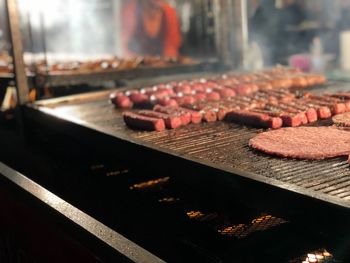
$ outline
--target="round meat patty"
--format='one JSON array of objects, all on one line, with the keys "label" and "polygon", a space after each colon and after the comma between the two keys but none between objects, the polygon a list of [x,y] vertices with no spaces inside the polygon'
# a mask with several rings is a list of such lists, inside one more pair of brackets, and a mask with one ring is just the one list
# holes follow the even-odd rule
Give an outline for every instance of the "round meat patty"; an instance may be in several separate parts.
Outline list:
[{"label": "round meat patty", "polygon": [[332,120],[335,125],[343,127],[350,127],[350,112],[346,112],[348,113],[339,114],[332,117]]},{"label": "round meat patty", "polygon": [[332,127],[291,127],[260,133],[249,141],[249,145],[254,148],[269,154],[285,157],[304,159],[321,159],[339,156],[350,155],[350,131],[343,130]]}]

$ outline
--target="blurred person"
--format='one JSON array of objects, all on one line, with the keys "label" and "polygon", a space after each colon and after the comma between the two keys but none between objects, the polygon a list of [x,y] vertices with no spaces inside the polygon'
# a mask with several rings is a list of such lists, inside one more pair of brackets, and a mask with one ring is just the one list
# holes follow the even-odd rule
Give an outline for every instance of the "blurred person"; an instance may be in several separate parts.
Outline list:
[{"label": "blurred person", "polygon": [[178,19],[176,11],[173,7],[164,0],[127,0],[122,9],[122,45],[124,56],[151,55],[158,55],[168,57],[177,57],[179,54],[179,50],[181,43],[180,25]]}]

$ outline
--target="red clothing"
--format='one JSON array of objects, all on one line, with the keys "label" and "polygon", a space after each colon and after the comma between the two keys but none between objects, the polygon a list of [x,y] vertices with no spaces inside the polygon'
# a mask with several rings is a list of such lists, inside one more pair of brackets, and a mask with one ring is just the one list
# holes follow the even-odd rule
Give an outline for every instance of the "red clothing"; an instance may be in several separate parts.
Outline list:
[{"label": "red clothing", "polygon": [[[179,26],[179,22],[177,17],[176,10],[168,4],[162,4],[162,12],[163,14],[161,23],[164,28],[164,33],[160,32],[161,40],[161,51],[159,55],[170,57],[174,57],[178,56],[178,52],[181,44],[181,35]],[[131,0],[123,7],[122,16],[122,46],[124,54],[128,56],[132,56],[139,55],[130,50],[130,41],[133,40],[135,34],[139,29],[137,28],[138,24],[138,19],[137,15],[139,6],[137,1]],[[142,32],[146,35],[148,33]]]}]

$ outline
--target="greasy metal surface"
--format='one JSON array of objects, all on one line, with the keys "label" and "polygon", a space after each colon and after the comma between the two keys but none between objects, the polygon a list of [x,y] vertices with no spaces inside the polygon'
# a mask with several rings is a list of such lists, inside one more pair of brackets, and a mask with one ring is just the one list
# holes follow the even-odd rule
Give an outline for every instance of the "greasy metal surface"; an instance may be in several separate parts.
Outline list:
[{"label": "greasy metal surface", "polygon": [[26,191],[58,212],[74,222],[102,241],[116,250],[134,262],[165,262],[137,245],[103,224],[86,214],[71,205],[47,190],[11,168],[0,162],[0,176],[2,175]]},{"label": "greasy metal surface", "polygon": [[[248,140],[262,130],[246,127],[230,123],[221,122],[192,125],[174,130],[169,130],[162,132],[139,132],[130,130],[124,125],[120,111],[115,109],[107,99],[101,99],[84,103],[67,105],[59,104],[61,106],[41,107],[39,110],[63,119],[68,120],[113,136],[127,140],[134,143],[145,145],[149,147],[214,167],[234,174],[252,179],[339,205],[350,208],[350,168],[345,157],[334,158],[326,160],[319,160],[315,161],[287,159],[269,156],[255,151],[249,148]],[[348,84],[333,84],[325,91],[345,90]]]}]

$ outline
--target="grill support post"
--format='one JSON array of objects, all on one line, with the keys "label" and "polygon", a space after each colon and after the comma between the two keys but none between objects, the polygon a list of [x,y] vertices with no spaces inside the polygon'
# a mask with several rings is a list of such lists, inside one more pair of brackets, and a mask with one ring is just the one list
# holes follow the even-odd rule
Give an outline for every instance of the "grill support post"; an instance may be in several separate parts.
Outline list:
[{"label": "grill support post", "polygon": [[219,58],[224,65],[233,68],[243,68],[244,64],[244,51],[248,46],[248,29],[247,6],[247,0],[214,0],[214,7],[216,39],[216,45]]},{"label": "grill support post", "polygon": [[20,28],[20,22],[17,1],[15,0],[6,0],[5,5],[10,32],[11,52],[13,57],[15,77],[16,83],[18,102],[21,106],[29,101],[29,89],[27,79],[25,72],[25,68],[23,56],[23,47],[22,36]]}]

